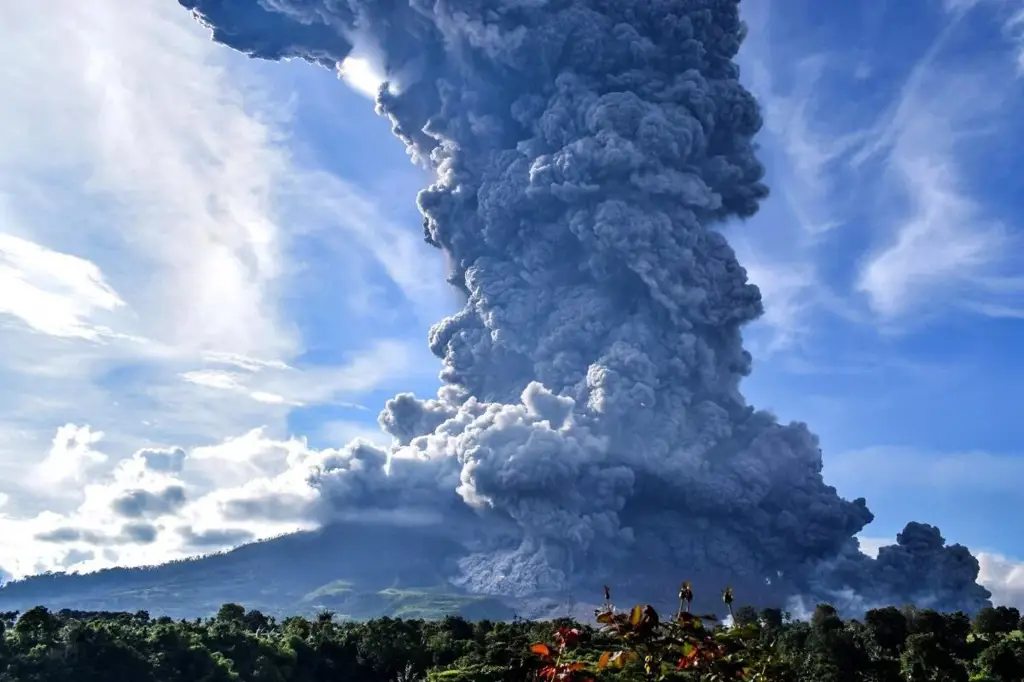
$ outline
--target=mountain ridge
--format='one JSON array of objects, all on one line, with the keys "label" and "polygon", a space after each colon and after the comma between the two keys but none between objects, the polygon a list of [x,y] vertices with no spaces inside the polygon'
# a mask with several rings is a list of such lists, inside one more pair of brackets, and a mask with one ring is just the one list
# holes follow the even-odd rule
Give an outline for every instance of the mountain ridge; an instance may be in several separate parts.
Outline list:
[{"label": "mountain ridge", "polygon": [[362,619],[385,615],[432,618],[451,614],[474,618],[508,619],[516,612],[500,598],[466,593],[447,580],[455,569],[454,558],[463,549],[442,534],[416,529],[368,524],[340,524],[309,531],[297,532],[242,545],[230,550],[148,566],[107,568],[88,573],[44,573],[0,585],[0,610],[24,610],[40,604],[55,610],[149,611],[154,614],[186,619],[214,614],[222,603],[237,602],[269,614],[309,613],[328,608],[342,617]]}]

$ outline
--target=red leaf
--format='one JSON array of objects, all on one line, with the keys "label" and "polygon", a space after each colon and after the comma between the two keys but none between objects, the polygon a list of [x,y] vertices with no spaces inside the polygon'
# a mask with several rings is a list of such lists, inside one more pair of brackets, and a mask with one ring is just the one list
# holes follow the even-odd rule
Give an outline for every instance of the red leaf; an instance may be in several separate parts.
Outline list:
[{"label": "red leaf", "polygon": [[538,644],[534,644],[531,648],[531,652],[543,657],[550,657],[551,653],[550,648],[546,644],[540,643]]},{"label": "red leaf", "polygon": [[579,638],[579,630],[575,628],[560,628],[554,635],[554,639],[561,644],[568,646],[576,644]]}]

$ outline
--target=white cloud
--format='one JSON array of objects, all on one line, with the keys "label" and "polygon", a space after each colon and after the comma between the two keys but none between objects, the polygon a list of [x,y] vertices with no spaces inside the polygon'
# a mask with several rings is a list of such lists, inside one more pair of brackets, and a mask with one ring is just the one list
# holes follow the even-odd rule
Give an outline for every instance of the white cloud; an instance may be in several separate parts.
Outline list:
[{"label": "white cloud", "polygon": [[998,553],[988,552],[977,552],[980,566],[979,582],[988,588],[993,594],[993,603],[1014,606],[1024,611],[1024,562],[1009,558]]},{"label": "white cloud", "polygon": [[[0,115],[0,196],[6,219],[3,253],[12,252],[19,267],[4,279],[40,273],[89,294],[83,302],[108,308],[122,306],[118,330],[178,349],[187,348],[222,357],[247,356],[271,362],[301,352],[301,340],[281,305],[282,287],[309,264],[289,262],[295,240],[353,232],[404,289],[426,299],[435,295],[443,278],[422,277],[425,259],[418,224],[403,228],[346,182],[317,168],[297,167],[288,148],[292,103],[253,73],[250,60],[210,41],[208,33],[174,2],[99,0],[86,6],[72,0],[58,0],[44,12],[30,4],[3,5],[0,57],[19,66],[0,76],[5,105]],[[404,198],[412,210],[412,192]]]},{"label": "white cloud", "polygon": [[[0,71],[0,275],[0,489],[20,512],[39,513],[48,503],[29,486],[38,466],[57,450],[49,442],[60,424],[89,424],[93,434],[102,428],[107,462],[94,461],[70,438],[67,454],[106,471],[138,447],[175,443],[190,446],[263,425],[279,435],[295,407],[325,404],[335,409],[361,409],[355,400],[397,377],[425,377],[435,373],[417,327],[404,339],[376,339],[370,314],[401,315],[401,306],[380,306],[377,290],[394,289],[427,315],[446,307],[441,259],[427,260],[416,220],[403,226],[394,212],[366,199],[358,189],[314,164],[300,163],[290,117],[296,101],[268,75],[270,67],[221,47],[177,3],[55,0],[44,9],[31,3],[0,3],[0,59],[19,68]],[[317,315],[315,329],[300,328],[295,320],[324,300],[304,305],[309,293],[338,302],[330,315]],[[306,332],[331,350],[328,361],[310,362]],[[417,172],[410,168],[391,189],[402,192]],[[375,286],[357,286],[374,267]],[[402,196],[414,218],[412,189]]]},{"label": "white cloud", "polygon": [[[195,384],[180,377],[189,372],[223,369],[223,364],[204,367],[201,361],[162,354],[161,348],[135,347],[130,343],[115,340],[105,347],[67,348],[67,340],[24,336],[21,344],[16,337],[6,339],[20,369],[15,373],[0,366],[0,381],[10,390],[0,391],[0,491],[11,496],[13,508],[41,511],[46,503],[31,487],[36,468],[49,450],[56,423],[88,424],[105,432],[104,449],[113,462],[140,448],[179,443],[185,447],[220,440],[225,433],[240,433],[264,424],[270,433],[278,435],[286,431],[288,415],[298,404],[326,407],[332,420],[346,413],[370,420],[379,406],[372,403],[369,410],[358,403],[365,393],[386,386],[389,391],[407,388],[409,379],[431,380],[436,372],[436,365],[420,357],[428,354],[418,339],[405,342],[383,340],[338,358],[342,364],[290,367],[284,364],[258,365],[255,372],[231,364],[238,391]],[[75,491],[62,489],[59,493],[74,496]],[[126,369],[129,373],[122,381],[118,375]]]},{"label": "white cloud", "polygon": [[990,267],[1005,255],[1013,243],[1010,235],[1001,224],[985,218],[980,207],[959,186],[953,158],[940,158],[933,147],[913,147],[912,143],[901,142],[890,158],[890,172],[906,189],[912,210],[894,226],[895,239],[868,259],[860,274],[857,287],[867,294],[874,309],[886,318],[899,316],[926,302],[934,302],[936,296],[945,296],[978,281]]},{"label": "white cloud", "polygon": [[227,390],[240,390],[241,386],[236,378],[236,374],[219,370],[202,370],[183,373],[181,376],[184,380],[198,385]]},{"label": "white cloud", "polygon": [[827,55],[810,53],[795,41],[779,37],[776,30],[782,26],[769,1],[744,5],[743,18],[753,27],[741,51],[740,60],[746,84],[762,104],[764,127],[759,140],[760,154],[768,167],[771,195],[751,222],[730,236],[740,260],[762,292],[766,313],[756,326],[768,330],[767,341],[750,335],[755,354],[761,357],[785,350],[792,350],[813,332],[813,315],[823,310],[848,319],[854,315],[850,305],[834,292],[818,262],[819,248],[846,224],[847,209],[853,197],[835,173],[847,163],[849,155],[862,140],[862,130],[848,130],[830,120],[835,114],[821,96],[822,82],[838,70]]},{"label": "white cloud", "polygon": [[211,369],[186,372],[179,375],[186,381],[201,386],[246,394],[255,401],[270,404],[289,404],[301,407],[301,402],[290,403],[282,396],[268,392],[255,390],[250,391],[240,382],[241,374]]},{"label": "white cloud", "polygon": [[73,424],[66,424],[58,429],[49,452],[37,469],[39,483],[48,486],[65,481],[80,483],[91,468],[103,463],[107,460],[107,456],[92,447],[104,438],[102,432],[92,431],[88,425],[78,427]]},{"label": "white cloud", "polygon": [[[834,124],[823,123],[836,115],[818,95],[823,79],[836,76],[836,68],[825,55],[794,55],[767,41],[771,33],[747,51],[751,66],[750,86],[764,108],[765,130],[772,139],[773,157],[779,162],[773,170],[779,176],[774,185],[786,203],[805,239],[814,240],[843,225],[845,221],[843,210],[850,198],[839,192],[841,184],[836,176],[836,169],[862,139],[862,130],[846,130]],[[780,71],[778,63],[792,60],[796,61],[792,68],[792,87],[782,90],[771,74]]]},{"label": "white cloud", "polygon": [[177,5],[146,1],[126,4],[107,1],[88,4],[60,0],[44,12],[30,4],[6,4],[0,12],[4,34],[0,54],[7,62],[20,64],[0,79],[5,105],[0,121],[0,186],[21,230],[45,248],[95,261],[113,248],[119,254],[105,273],[134,313],[119,322],[143,331],[144,336],[177,346],[270,355],[294,349],[295,334],[275,313],[275,279],[281,274],[284,239],[276,222],[275,185],[290,171],[287,153],[278,143],[277,122],[256,111],[262,94],[236,74],[225,71],[222,55]]},{"label": "white cloud", "polygon": [[345,366],[313,367],[301,371],[283,363],[267,366],[239,366],[236,372],[210,368],[185,372],[180,375],[184,381],[203,387],[245,395],[256,401],[269,404],[299,406],[309,403],[328,403],[362,410],[360,405],[336,399],[339,394],[354,394],[371,389],[392,376],[414,377],[418,374],[434,374],[433,368],[417,368],[413,360],[414,352],[410,343],[391,340],[379,340],[369,348],[351,355]]},{"label": "white cloud", "polygon": [[968,12],[987,0],[942,0],[944,9],[948,12],[958,14]]},{"label": "white cloud", "polygon": [[750,280],[760,288],[766,312],[759,322],[770,327],[773,333],[769,335],[769,340],[762,346],[753,339],[755,356],[766,357],[776,351],[789,348],[797,338],[808,332],[806,316],[811,305],[810,294],[817,279],[810,263],[798,262],[794,264],[757,258],[752,252],[740,257]]},{"label": "white cloud", "polygon": [[878,153],[884,156],[886,194],[878,200],[883,209],[875,217],[892,235],[864,261],[856,287],[867,295],[873,309],[884,318],[896,318],[939,303],[944,306],[969,305],[995,293],[986,286],[987,280],[1005,266],[1017,240],[1009,228],[987,212],[973,196],[963,170],[969,166],[963,154],[965,144],[975,145],[1002,105],[1001,96],[993,96],[988,74],[951,72],[946,67],[939,74],[929,59],[921,62],[909,78],[900,99],[855,161],[862,164]]},{"label": "white cloud", "polygon": [[[45,8],[22,3],[0,5],[0,59],[20,66],[0,72],[0,211],[0,319],[0,383],[0,412],[5,430],[18,434],[18,445],[0,449],[0,465],[23,470],[45,454],[43,435],[65,420],[102,425],[114,445],[126,438],[138,441],[158,434],[140,422],[172,421],[190,410],[176,370],[180,364],[200,364],[204,354],[274,358],[301,350],[294,328],[280,313],[277,298],[287,242],[279,226],[277,188],[293,171],[282,137],[282,121],[270,116],[261,90],[233,69],[230,52],[216,47],[181,7],[152,0],[128,3],[100,0],[87,4],[58,0]],[[200,432],[237,427],[238,411],[218,405],[195,421]]]},{"label": "white cloud", "polygon": [[[763,105],[765,120],[762,149],[775,193],[745,232],[744,258],[753,258],[751,272],[764,280],[766,306],[777,309],[763,323],[777,331],[776,345],[808,333],[815,312],[826,312],[856,322],[882,323],[891,330],[951,310],[998,316],[1024,308],[1024,297],[998,285],[1020,269],[1020,226],[1013,223],[1017,216],[1000,212],[977,193],[995,170],[981,162],[982,150],[1006,131],[1017,94],[1006,86],[1008,73],[1001,55],[960,53],[966,16],[977,1],[949,0],[947,23],[907,74],[888,104],[884,98],[888,84],[860,54],[840,47],[833,53],[818,53],[790,10],[762,2],[743,9],[746,20],[756,27],[740,54],[746,80]],[[854,274],[824,266],[821,261],[840,246],[860,263]],[[865,76],[878,81],[871,97],[843,97],[844,83],[858,89]],[[890,46],[879,42],[871,51],[887,62],[889,78],[901,61],[888,58]],[[1007,32],[1012,34],[1016,19],[1009,19]]]},{"label": "white cloud", "polygon": [[[364,251],[385,274],[389,284],[397,288],[411,304],[418,321],[429,324],[461,307],[454,289],[445,283],[445,265],[440,254],[424,245],[420,221],[417,217],[413,230],[401,224],[389,215],[385,206],[408,201],[428,180],[426,175],[414,169],[410,178],[420,184],[415,186],[411,183],[377,187],[372,201],[332,174],[321,172],[307,172],[302,179],[303,192],[309,195],[304,204],[307,220],[332,227],[316,235],[318,245],[335,258],[350,258],[355,247]],[[357,284],[345,292],[347,304],[354,312],[369,318],[386,317],[394,314],[388,305],[380,305],[379,286],[355,259],[347,264],[358,276]]]},{"label": "white cloud", "polygon": [[0,314],[12,315],[35,330],[50,335],[96,339],[102,331],[89,323],[92,315],[96,311],[112,311],[124,305],[120,297],[105,281],[102,273],[96,265],[88,261],[68,254],[58,253],[24,239],[0,232]]},{"label": "white cloud", "polygon": [[1017,68],[1020,75],[1024,76],[1024,9],[1020,9],[1007,20],[1004,27],[1007,34],[1014,43],[1016,51]]},{"label": "white cloud", "polygon": [[1018,0],[943,0],[944,9],[948,12],[955,15],[963,15],[978,7],[985,6],[992,8],[997,16],[1001,17],[1003,31],[1006,37],[1011,43],[1019,74],[1024,75],[1024,8],[1021,8]]},{"label": "white cloud", "polygon": [[280,360],[272,360],[268,361],[237,354],[213,352],[205,353],[204,358],[207,362],[231,366],[254,372],[264,369],[288,369],[288,365]]},{"label": "white cloud", "polygon": [[[191,450],[141,451],[119,462],[103,477],[94,477],[82,487],[79,502],[61,511],[48,509],[36,514],[0,513],[0,565],[16,577],[51,569],[92,570],[111,565],[141,565],[157,563],[314,526],[318,493],[305,482],[311,466],[337,451],[315,451],[299,439],[274,440],[263,429],[255,429],[241,436]],[[89,448],[99,440],[96,434],[68,427],[54,441],[87,440]]]}]

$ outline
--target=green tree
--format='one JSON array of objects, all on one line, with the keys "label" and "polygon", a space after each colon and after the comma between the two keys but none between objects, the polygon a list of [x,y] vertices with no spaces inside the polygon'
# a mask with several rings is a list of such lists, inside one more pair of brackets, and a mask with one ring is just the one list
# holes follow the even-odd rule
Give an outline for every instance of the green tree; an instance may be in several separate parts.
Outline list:
[{"label": "green tree", "polygon": [[780,608],[765,608],[760,611],[759,618],[765,627],[770,630],[782,630],[784,623],[784,615]]},{"label": "green tree", "polygon": [[904,650],[901,656],[901,672],[906,682],[967,682],[968,676],[966,668],[941,646],[941,639],[933,632],[919,632],[909,636],[906,641]]},{"label": "green tree", "polygon": [[759,623],[759,615],[756,609],[751,606],[742,606],[735,610],[734,621],[737,626],[753,625]]},{"label": "green tree", "polygon": [[244,607],[235,603],[226,603],[221,606],[216,615],[215,620],[225,624],[240,625],[244,623],[246,612]]},{"label": "green tree", "polygon": [[995,682],[1021,682],[1024,678],[1024,641],[1016,637],[1011,638],[1006,637],[984,649],[976,660],[976,665],[980,674]]},{"label": "green tree", "polygon": [[976,614],[973,623],[973,628],[975,632],[984,636],[989,636],[1009,633],[1016,629],[1021,620],[1021,614],[1017,608],[1004,606],[984,607]]},{"label": "green tree", "polygon": [[48,642],[54,638],[60,627],[60,622],[56,616],[43,606],[37,606],[23,613],[14,625],[14,631],[20,637],[35,643]]}]

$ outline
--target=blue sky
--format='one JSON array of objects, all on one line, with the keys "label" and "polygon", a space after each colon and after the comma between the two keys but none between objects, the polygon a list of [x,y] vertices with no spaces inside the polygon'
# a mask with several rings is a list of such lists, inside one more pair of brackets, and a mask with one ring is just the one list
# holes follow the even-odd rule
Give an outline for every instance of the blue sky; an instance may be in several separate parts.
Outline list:
[{"label": "blue sky", "polygon": [[[300,518],[258,524],[225,516],[226,502],[282,490],[308,502],[303,467],[354,437],[383,440],[374,423],[383,401],[400,391],[432,394],[439,366],[424,343],[429,325],[459,304],[444,282],[444,258],[423,243],[413,195],[429,178],[411,164],[364,92],[374,78],[363,63],[346,64],[350,88],[334,73],[302,64],[253,62],[218,46],[175,2],[96,0],[87,9],[72,0],[57,0],[47,13],[22,2],[0,6],[0,56],[17,66],[0,78],[0,292],[0,570],[15,576],[52,568],[148,563],[208,549],[219,530],[239,539],[267,536],[310,524]],[[1024,10],[1009,0],[879,0],[873,3],[747,0],[750,37],[741,56],[744,80],[765,105],[766,128],[760,140],[774,194],[755,219],[726,228],[752,279],[762,287],[768,314],[746,334],[757,365],[744,390],[753,403],[809,424],[822,438],[827,478],[844,496],[866,496],[878,519],[865,533],[865,547],[890,540],[908,519],[931,522],[981,555],[984,581],[1004,600],[1024,602],[1024,523],[1010,512],[1024,504],[1024,428],[1017,391],[1024,373],[1014,349],[1024,347],[1023,150]],[[187,502],[160,509],[156,541],[140,544],[118,533],[110,502],[136,490],[157,494],[178,484],[187,489]],[[47,531],[70,527],[91,531],[72,544],[41,541]]]}]

